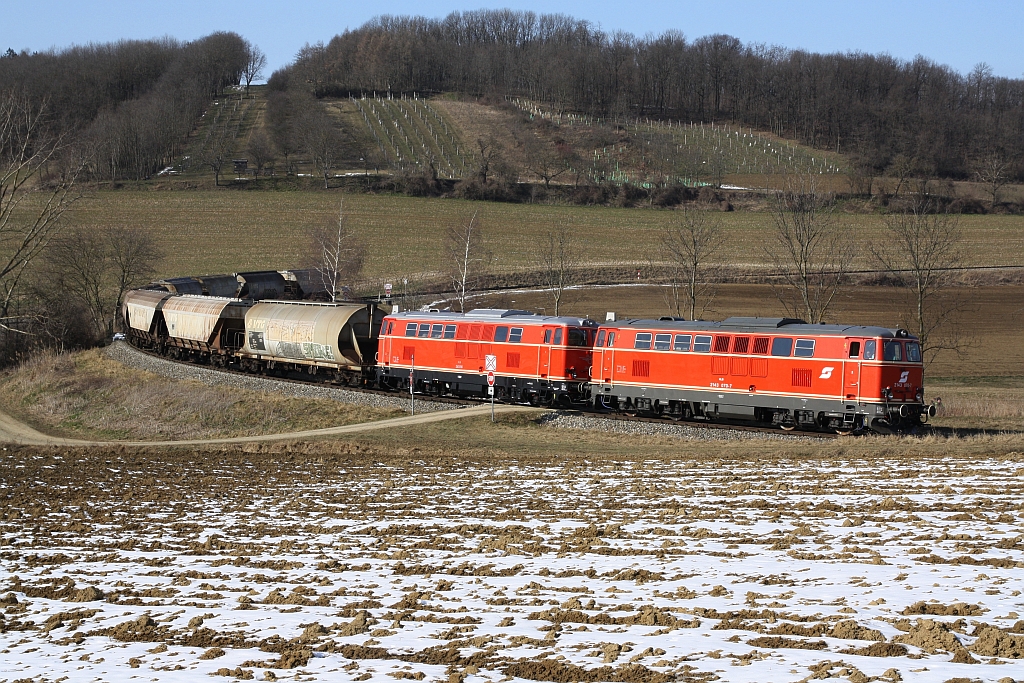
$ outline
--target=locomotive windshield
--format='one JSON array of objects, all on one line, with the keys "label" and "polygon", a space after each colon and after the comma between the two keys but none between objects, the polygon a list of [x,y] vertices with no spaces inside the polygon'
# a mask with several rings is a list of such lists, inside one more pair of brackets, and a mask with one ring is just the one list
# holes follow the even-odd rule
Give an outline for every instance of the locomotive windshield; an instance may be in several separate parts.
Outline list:
[{"label": "locomotive windshield", "polygon": [[920,345],[916,342],[907,342],[906,346],[907,354],[907,360],[911,362],[921,362],[922,359]]},{"label": "locomotive windshield", "polygon": [[587,346],[587,334],[585,330],[576,328],[569,328],[567,340],[569,346]]},{"label": "locomotive windshield", "polygon": [[902,345],[897,341],[888,341],[884,343],[883,354],[883,360],[888,361],[902,361]]}]

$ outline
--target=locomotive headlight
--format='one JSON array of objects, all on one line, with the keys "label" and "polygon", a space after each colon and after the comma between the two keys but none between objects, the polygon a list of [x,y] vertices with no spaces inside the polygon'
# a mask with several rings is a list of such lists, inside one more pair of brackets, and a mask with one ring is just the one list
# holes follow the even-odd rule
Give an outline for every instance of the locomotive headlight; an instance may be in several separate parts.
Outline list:
[{"label": "locomotive headlight", "polygon": [[915,396],[916,402],[923,403],[924,394],[923,389],[924,388],[920,388],[916,391]]},{"label": "locomotive headlight", "polygon": [[887,400],[890,400],[892,397],[892,392],[890,387],[887,387],[883,389],[882,393],[883,397]]}]

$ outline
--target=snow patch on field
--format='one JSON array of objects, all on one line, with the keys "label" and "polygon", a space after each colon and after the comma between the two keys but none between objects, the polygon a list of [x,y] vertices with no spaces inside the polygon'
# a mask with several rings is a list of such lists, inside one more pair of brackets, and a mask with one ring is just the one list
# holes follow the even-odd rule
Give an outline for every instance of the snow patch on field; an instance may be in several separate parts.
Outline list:
[{"label": "snow patch on field", "polygon": [[907,681],[1024,679],[1021,500],[1023,470],[1011,459],[912,462],[771,460],[761,462],[645,459],[508,463],[434,460],[387,461],[259,456],[224,459],[201,453],[185,464],[112,457],[100,470],[69,455],[11,460],[0,479],[6,507],[0,516],[0,680],[31,679],[195,681],[198,675],[267,680],[460,680],[793,681],[816,679]]}]

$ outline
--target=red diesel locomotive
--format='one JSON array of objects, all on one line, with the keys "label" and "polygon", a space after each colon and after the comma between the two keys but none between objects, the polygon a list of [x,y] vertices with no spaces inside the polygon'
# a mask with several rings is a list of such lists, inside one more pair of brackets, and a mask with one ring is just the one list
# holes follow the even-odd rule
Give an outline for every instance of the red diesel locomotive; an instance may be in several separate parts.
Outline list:
[{"label": "red diesel locomotive", "polygon": [[386,316],[380,329],[377,359],[378,382],[382,387],[408,390],[412,380],[414,390],[427,394],[487,397],[487,356],[494,357],[495,399],[504,401],[551,405],[561,402],[585,403],[597,323],[583,318],[543,316],[520,310],[478,309],[462,314],[446,311],[418,311],[397,313]]},{"label": "red diesel locomotive", "polygon": [[923,366],[919,342],[905,330],[841,325],[808,325],[798,319],[732,318],[719,322],[687,321],[675,319],[621,321],[601,325],[596,338],[590,391],[592,404],[598,408],[633,411],[679,419],[738,420],[778,426],[782,428],[827,429],[844,433],[866,428],[885,433],[909,428],[928,419],[928,409],[923,403]]}]

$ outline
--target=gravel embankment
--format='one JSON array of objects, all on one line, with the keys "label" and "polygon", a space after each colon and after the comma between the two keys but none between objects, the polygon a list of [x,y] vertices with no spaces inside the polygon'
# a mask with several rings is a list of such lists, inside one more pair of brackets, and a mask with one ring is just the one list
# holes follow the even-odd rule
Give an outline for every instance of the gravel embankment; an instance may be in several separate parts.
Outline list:
[{"label": "gravel embankment", "polygon": [[769,432],[747,431],[704,427],[697,425],[688,425],[616,420],[567,413],[555,412],[544,416],[541,421],[551,427],[573,429],[585,429],[645,436],[667,436],[699,441],[738,440],[817,440],[821,438],[816,436]]},{"label": "gravel embankment", "polygon": [[[121,341],[112,343],[105,351],[106,356],[127,366],[177,380],[196,380],[212,386],[225,386],[261,392],[272,392],[300,398],[327,399],[352,404],[377,408],[409,410],[410,404],[408,397],[388,396],[355,391],[323,385],[286,382],[263,377],[224,372],[211,368],[170,361],[145,354],[126,343]],[[440,403],[416,399],[416,414],[464,407],[456,404]]]}]

